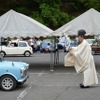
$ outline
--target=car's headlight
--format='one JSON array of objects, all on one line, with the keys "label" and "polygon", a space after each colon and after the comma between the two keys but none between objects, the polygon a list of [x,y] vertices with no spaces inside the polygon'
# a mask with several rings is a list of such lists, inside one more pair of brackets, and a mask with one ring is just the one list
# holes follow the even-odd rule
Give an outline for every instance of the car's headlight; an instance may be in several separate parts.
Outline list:
[{"label": "car's headlight", "polygon": [[23,67],[20,69],[21,75],[22,78],[26,76],[27,69],[26,69]]}]

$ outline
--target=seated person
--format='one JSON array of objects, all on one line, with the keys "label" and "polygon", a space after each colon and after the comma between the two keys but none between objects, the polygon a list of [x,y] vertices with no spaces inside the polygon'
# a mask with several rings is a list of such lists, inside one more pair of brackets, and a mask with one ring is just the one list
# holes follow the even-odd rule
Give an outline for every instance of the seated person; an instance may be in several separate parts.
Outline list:
[{"label": "seated person", "polygon": [[16,43],[11,43],[10,46],[13,47],[17,47],[19,45]]},{"label": "seated person", "polygon": [[16,43],[14,43],[14,47],[18,47],[18,44]]},{"label": "seated person", "polygon": [[14,44],[12,43],[9,45],[12,47],[14,47]]},{"label": "seated person", "polygon": [[49,52],[50,50],[50,43],[48,43],[48,44],[45,48],[45,52]]}]

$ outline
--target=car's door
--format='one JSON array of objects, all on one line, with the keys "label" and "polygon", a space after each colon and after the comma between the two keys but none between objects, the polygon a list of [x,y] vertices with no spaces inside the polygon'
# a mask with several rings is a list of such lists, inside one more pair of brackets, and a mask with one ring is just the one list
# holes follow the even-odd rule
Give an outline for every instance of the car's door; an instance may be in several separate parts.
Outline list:
[{"label": "car's door", "polygon": [[100,43],[96,42],[93,44],[92,45],[92,50],[96,53],[100,53]]},{"label": "car's door", "polygon": [[18,45],[18,50],[19,54],[24,54],[26,50],[27,51],[29,49],[26,43],[27,42],[19,42]]},{"label": "car's door", "polygon": [[15,46],[15,43],[10,43],[6,48],[5,46],[4,52],[5,50],[6,54],[18,54],[18,48],[17,43]]},{"label": "car's door", "polygon": [[97,50],[96,48],[98,54],[99,52],[100,54],[100,40],[97,45]]}]

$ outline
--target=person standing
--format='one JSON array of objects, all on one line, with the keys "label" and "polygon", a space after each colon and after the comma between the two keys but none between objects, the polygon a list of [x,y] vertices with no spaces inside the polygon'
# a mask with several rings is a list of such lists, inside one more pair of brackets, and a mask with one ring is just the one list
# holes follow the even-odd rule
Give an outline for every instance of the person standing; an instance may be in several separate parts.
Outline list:
[{"label": "person standing", "polygon": [[80,84],[80,88],[88,88],[92,85],[94,84],[98,84],[98,79],[96,71],[93,57],[91,51],[92,53],[90,45],[88,43],[85,39],[85,37],[86,31],[82,29],[83,30],[79,30],[78,32],[78,36],[80,44],[76,47],[70,48],[68,53],[65,57],[65,66],[74,66],[77,73],[83,73],[83,78],[84,76],[83,83]]},{"label": "person standing", "polygon": [[37,41],[37,51],[40,51],[40,46],[42,42],[39,38]]},{"label": "person standing", "polygon": [[30,42],[30,46],[32,47],[33,53],[35,49],[34,46],[34,42],[33,38],[29,38],[31,39],[29,40]]},{"label": "person standing", "polygon": [[70,37],[66,35],[65,38],[64,51],[64,52],[68,52],[68,48],[69,49],[71,45],[71,41]]},{"label": "person standing", "polygon": [[76,36],[74,40],[75,47],[76,46],[78,46],[78,37]]}]

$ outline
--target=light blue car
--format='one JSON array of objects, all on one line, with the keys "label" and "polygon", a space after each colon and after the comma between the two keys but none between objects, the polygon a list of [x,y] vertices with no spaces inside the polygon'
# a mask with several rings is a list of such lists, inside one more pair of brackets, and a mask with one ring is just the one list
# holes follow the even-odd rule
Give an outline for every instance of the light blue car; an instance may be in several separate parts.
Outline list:
[{"label": "light blue car", "polygon": [[15,89],[17,85],[21,85],[27,80],[28,76],[27,72],[28,70],[29,64],[25,63],[26,62],[21,62],[7,61],[2,60],[2,57],[0,57],[0,87],[1,89],[6,91],[10,91]]}]

